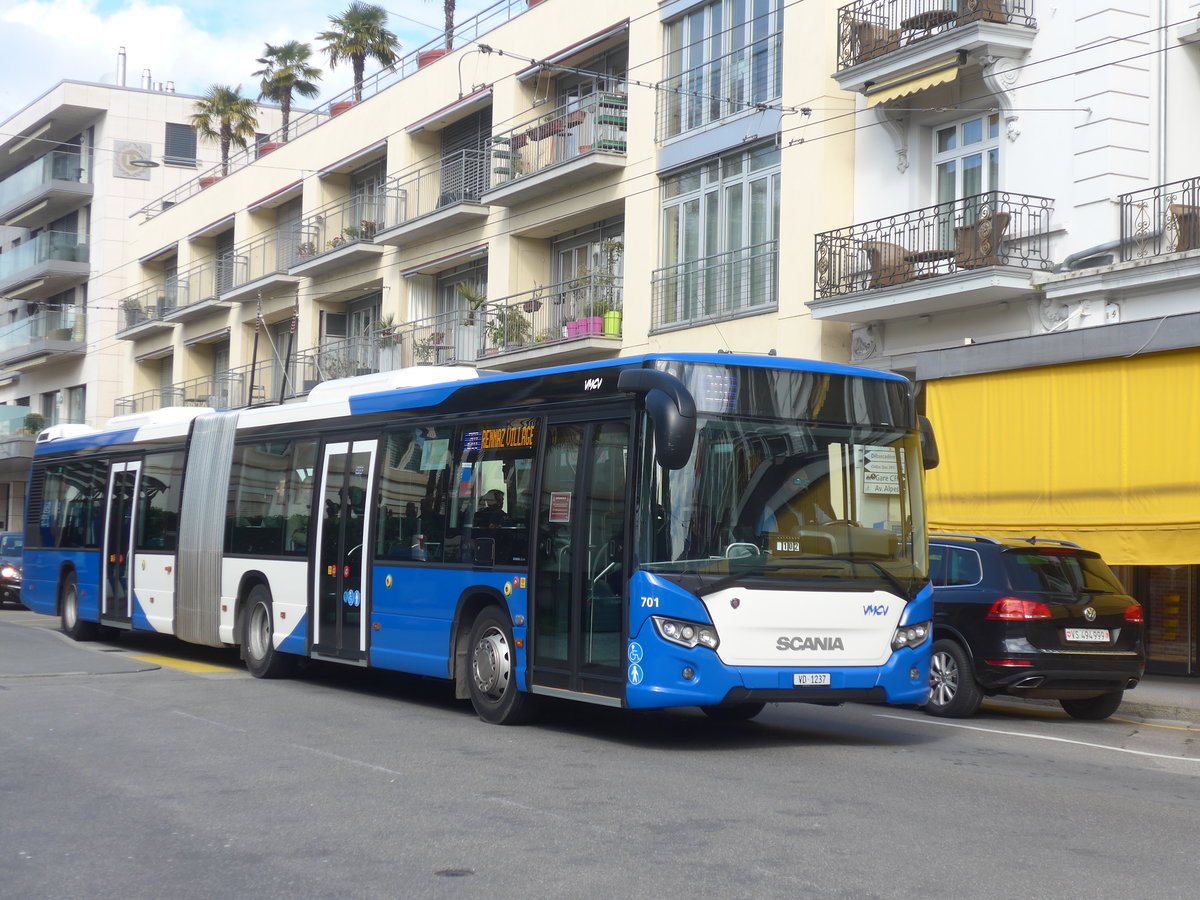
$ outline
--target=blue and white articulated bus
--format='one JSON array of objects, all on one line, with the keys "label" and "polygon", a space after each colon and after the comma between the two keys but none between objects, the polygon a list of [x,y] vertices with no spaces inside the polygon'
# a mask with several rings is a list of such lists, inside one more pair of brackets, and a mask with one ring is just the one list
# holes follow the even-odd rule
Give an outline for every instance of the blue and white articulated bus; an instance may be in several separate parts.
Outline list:
[{"label": "blue and white articulated bus", "polygon": [[303,657],[449,679],[486,722],[513,723],[527,718],[540,694],[632,709],[699,706],[715,718],[748,718],[769,702],[921,704],[928,694],[932,608],[922,496],[923,441],[909,381],[897,375],[815,362],[728,354],[679,354],[636,357],[512,374],[443,367],[421,367],[319,384],[303,402],[223,412],[175,408],[113,419],[104,430],[58,425],[38,437],[28,499],[23,600],[35,612],[60,616],[64,632],[82,641],[124,630],[151,631],[206,645],[238,647],[251,674],[282,677]]}]

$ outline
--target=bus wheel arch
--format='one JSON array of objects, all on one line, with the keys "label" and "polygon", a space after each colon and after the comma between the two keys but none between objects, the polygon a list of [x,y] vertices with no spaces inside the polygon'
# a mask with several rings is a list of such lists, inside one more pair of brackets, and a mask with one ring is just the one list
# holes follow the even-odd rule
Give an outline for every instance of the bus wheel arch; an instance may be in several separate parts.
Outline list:
[{"label": "bus wheel arch", "polygon": [[76,641],[95,641],[100,635],[99,624],[83,620],[79,610],[79,594],[77,573],[73,566],[65,566],[60,576],[57,597],[57,606],[60,617],[62,631]]},{"label": "bus wheel arch", "polygon": [[474,618],[467,644],[467,666],[466,681],[472,705],[481,719],[491,724],[514,725],[529,721],[535,711],[535,698],[518,686],[519,675],[516,664],[516,648],[511,620],[507,610],[493,604],[487,606]]},{"label": "bus wheel arch", "polygon": [[484,589],[477,589],[466,593],[460,598],[451,629],[450,666],[449,674],[454,684],[456,699],[470,699],[468,680],[470,673],[470,634],[476,619],[488,606],[495,606],[507,615],[508,611],[503,599],[499,592]]}]

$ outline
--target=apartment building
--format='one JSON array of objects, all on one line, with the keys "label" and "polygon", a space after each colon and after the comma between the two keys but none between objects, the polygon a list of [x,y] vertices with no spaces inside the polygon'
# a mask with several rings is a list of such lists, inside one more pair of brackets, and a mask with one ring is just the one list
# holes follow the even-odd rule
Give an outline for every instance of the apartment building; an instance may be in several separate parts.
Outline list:
[{"label": "apartment building", "polygon": [[[117,319],[113,304],[97,300],[118,292],[126,245],[135,227],[131,216],[148,201],[188,181],[217,159],[217,148],[200,144],[188,122],[196,98],[175,94],[171,87],[154,86],[146,73],[139,88],[61,81],[0,125],[0,527],[19,527],[24,513],[24,492],[36,433],[45,425],[107,421],[122,385],[127,345],[114,339]],[[268,130],[278,122],[278,112],[267,110],[263,121]]]},{"label": "apartment building", "polygon": [[1200,172],[1196,164],[1194,108],[1200,94],[1197,4],[1183,0],[1155,3],[1022,0],[860,0],[838,8],[836,30],[823,37],[838,50],[833,78],[857,103],[853,214],[816,237],[811,309],[814,319],[852,324],[852,361],[906,372],[922,385],[925,407],[938,432],[943,464],[929,475],[927,489],[932,527],[943,531],[1071,540],[1101,552],[1147,609],[1151,671],[1196,674],[1200,569],[1200,430],[1195,413],[1200,401],[1200,223]]}]

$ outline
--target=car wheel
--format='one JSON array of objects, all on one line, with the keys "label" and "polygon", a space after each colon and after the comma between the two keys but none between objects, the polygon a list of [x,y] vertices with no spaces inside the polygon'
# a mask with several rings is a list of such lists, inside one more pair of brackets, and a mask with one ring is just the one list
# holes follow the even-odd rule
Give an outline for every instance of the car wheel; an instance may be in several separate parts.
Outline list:
[{"label": "car wheel", "polygon": [[977,711],[982,701],[982,692],[974,677],[970,661],[961,645],[950,639],[940,639],[933,644],[930,677],[931,692],[925,708],[926,712],[936,716],[958,718],[971,716]]},{"label": "car wheel", "polygon": [[483,721],[494,724],[511,725],[524,723],[531,718],[535,710],[535,699],[529,694],[519,690],[516,683],[514,643],[510,624],[506,615],[493,606],[480,612],[470,631],[467,680],[470,698],[475,711]]},{"label": "car wheel", "polygon": [[1064,710],[1073,718],[1081,720],[1099,721],[1108,718],[1117,710],[1123,699],[1123,691],[1116,691],[1085,699],[1063,699],[1059,701]]},{"label": "car wheel", "polygon": [[81,619],[79,609],[79,595],[76,574],[70,573],[64,577],[59,594],[59,604],[62,631],[75,641],[93,641],[99,636],[99,625]]},{"label": "car wheel", "polygon": [[274,648],[273,633],[273,614],[271,593],[265,585],[255,585],[246,600],[246,611],[242,620],[242,654],[249,672],[257,678],[276,678],[288,676],[295,666],[296,656],[279,652]]},{"label": "car wheel", "polygon": [[759,702],[746,702],[737,704],[702,706],[701,710],[710,718],[716,721],[747,721],[755,717],[762,712],[766,704]]}]

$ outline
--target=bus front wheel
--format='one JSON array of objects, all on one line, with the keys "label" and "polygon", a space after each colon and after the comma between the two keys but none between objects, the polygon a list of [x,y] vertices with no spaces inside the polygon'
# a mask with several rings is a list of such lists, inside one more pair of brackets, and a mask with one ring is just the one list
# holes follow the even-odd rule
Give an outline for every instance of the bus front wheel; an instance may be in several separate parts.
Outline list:
[{"label": "bus front wheel", "polygon": [[292,672],[295,662],[294,656],[278,652],[274,647],[273,632],[273,614],[271,593],[265,585],[255,585],[246,600],[246,611],[242,620],[242,654],[249,672],[257,678],[273,678],[284,677]]},{"label": "bus front wheel", "polygon": [[514,639],[507,616],[492,606],[479,613],[470,631],[467,680],[470,697],[474,709],[483,721],[494,724],[511,725],[528,721],[534,712],[534,697],[518,689],[516,682]]},{"label": "bus front wheel", "polygon": [[99,634],[98,624],[83,620],[80,615],[79,606],[79,595],[76,575],[71,573],[65,576],[60,589],[59,598],[61,625],[63,632],[76,641],[88,641],[95,640]]}]

